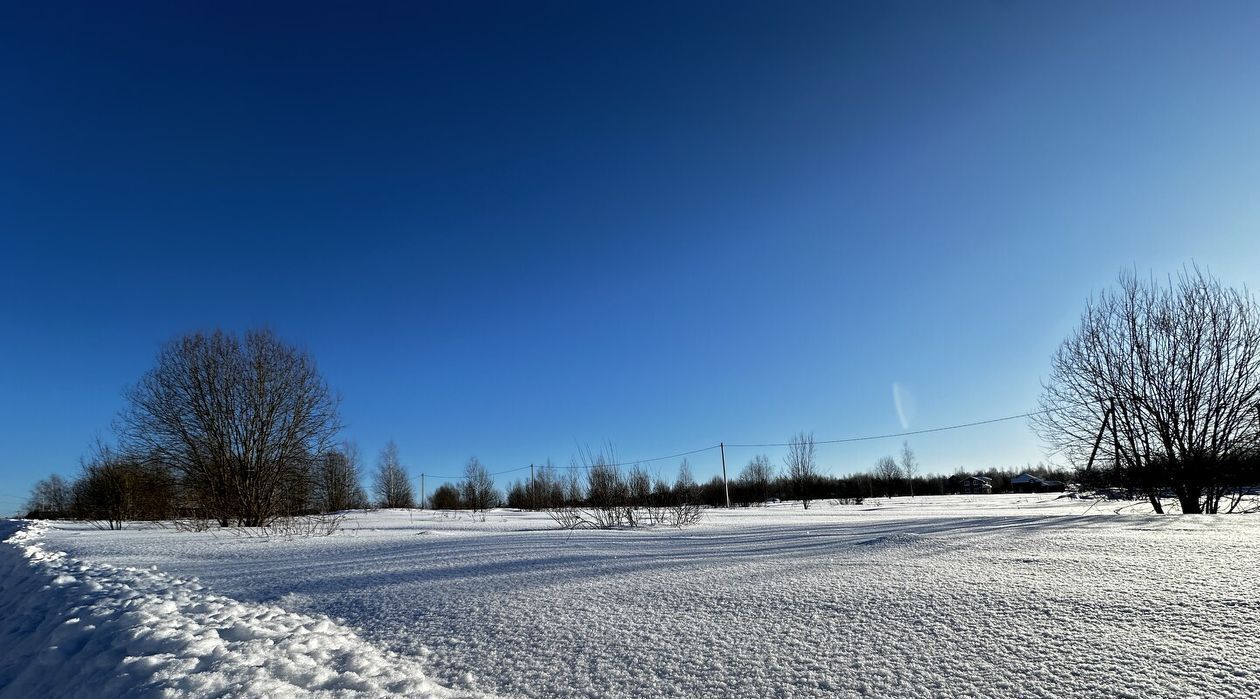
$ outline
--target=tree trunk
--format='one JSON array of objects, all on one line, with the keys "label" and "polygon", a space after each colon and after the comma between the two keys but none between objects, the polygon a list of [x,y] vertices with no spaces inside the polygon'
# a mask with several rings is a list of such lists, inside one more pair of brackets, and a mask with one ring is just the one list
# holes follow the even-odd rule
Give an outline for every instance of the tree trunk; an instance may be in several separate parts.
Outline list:
[{"label": "tree trunk", "polygon": [[1183,514],[1202,514],[1202,509],[1200,499],[1200,493],[1197,489],[1189,488],[1178,488],[1177,493]]}]

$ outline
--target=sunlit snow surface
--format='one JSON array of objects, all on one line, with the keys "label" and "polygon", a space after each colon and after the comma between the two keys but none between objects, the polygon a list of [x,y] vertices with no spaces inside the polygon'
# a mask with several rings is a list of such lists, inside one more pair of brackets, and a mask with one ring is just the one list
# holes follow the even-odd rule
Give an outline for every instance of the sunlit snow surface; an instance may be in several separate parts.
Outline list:
[{"label": "sunlit snow surface", "polygon": [[0,695],[16,697],[133,697],[162,696],[217,697],[382,696],[448,697],[453,695],[430,682],[416,660],[384,652],[326,618],[294,613],[272,605],[241,602],[212,593],[194,581],[178,579],[159,571],[116,567],[99,562],[79,560],[41,544],[47,525],[0,522],[0,640]]},{"label": "sunlit snow surface", "polygon": [[[93,564],[157,569],[241,604],[294,611],[303,625],[326,614],[368,644],[417,670],[399,669],[373,687],[382,693],[411,672],[457,690],[528,697],[807,697],[856,696],[1185,697],[1260,696],[1260,517],[1154,516],[1120,504],[1026,495],[899,498],[852,506],[818,503],[807,512],[793,505],[708,512],[702,525],[682,530],[559,532],[546,516],[494,510],[487,517],[400,511],[355,514],[341,533],[325,539],[266,540],[148,528],[111,532],[64,525],[38,536],[41,546]],[[353,652],[323,659],[333,673]],[[269,693],[262,683],[243,692]]]}]

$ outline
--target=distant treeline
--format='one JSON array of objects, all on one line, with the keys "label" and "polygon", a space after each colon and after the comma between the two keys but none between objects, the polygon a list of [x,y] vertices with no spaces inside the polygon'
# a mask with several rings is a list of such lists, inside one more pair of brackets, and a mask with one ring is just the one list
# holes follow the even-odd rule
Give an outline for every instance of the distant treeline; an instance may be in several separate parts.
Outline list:
[{"label": "distant treeline", "polygon": [[[763,455],[754,456],[727,485],[719,474],[702,483],[695,482],[690,465],[685,459],[671,481],[641,465],[616,465],[610,447],[598,454],[586,454],[565,469],[549,463],[536,469],[532,479],[519,479],[509,484],[501,504],[517,509],[534,510],[597,506],[609,503],[643,508],[695,504],[716,507],[725,506],[728,486],[732,506],[747,506],[780,500],[809,502],[826,499],[859,504],[868,498],[961,493],[961,480],[972,475],[990,478],[995,493],[1011,492],[1011,479],[1024,472],[1045,479],[1072,483],[1074,472],[1041,464],[1020,469],[993,469],[959,472],[951,476],[921,475],[906,476],[905,462],[916,468],[913,451],[904,446],[900,465],[886,456],[873,471],[838,476],[822,475],[812,461],[811,436],[802,434],[793,438],[802,445],[795,461],[790,453],[782,473]],[[430,502],[434,509],[474,509],[456,485],[446,483],[435,491]]]}]

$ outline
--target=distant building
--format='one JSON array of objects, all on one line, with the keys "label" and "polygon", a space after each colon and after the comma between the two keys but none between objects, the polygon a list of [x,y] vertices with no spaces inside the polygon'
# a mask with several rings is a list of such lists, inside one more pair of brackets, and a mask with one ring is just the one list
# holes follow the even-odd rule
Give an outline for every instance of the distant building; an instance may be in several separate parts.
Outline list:
[{"label": "distant building", "polygon": [[960,485],[960,492],[967,494],[990,494],[993,492],[992,479],[984,476],[969,476],[961,480]]},{"label": "distant building", "polygon": [[1061,492],[1065,490],[1065,484],[1060,481],[1043,479],[1027,473],[1024,473],[1011,479],[1011,487],[1013,492],[1022,493],[1055,492]]}]

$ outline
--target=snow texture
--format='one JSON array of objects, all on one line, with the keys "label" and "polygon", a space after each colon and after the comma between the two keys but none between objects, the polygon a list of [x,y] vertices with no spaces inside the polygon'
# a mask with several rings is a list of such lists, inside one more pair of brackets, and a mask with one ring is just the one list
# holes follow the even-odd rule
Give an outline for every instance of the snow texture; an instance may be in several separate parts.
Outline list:
[{"label": "snow texture", "polygon": [[[91,564],[42,552],[37,581],[4,595],[6,625],[27,628],[41,646],[70,647],[88,640],[72,632],[68,644],[53,635],[72,616],[101,625],[78,607],[93,594],[87,583],[141,586],[153,575],[156,588],[192,600],[217,599],[229,616],[278,615],[288,638],[324,614],[355,631],[307,632],[338,648],[312,664],[335,675],[324,687],[345,688],[348,659],[371,658],[375,689],[410,694],[411,664],[422,663],[430,678],[452,688],[523,697],[1260,697],[1260,519],[1242,516],[1154,516],[1138,505],[1036,495],[977,495],[869,501],[859,506],[818,502],[806,512],[797,504],[708,512],[702,525],[688,529],[559,532],[545,515],[494,510],[486,517],[403,510],[353,514],[345,530],[329,538],[238,538],[220,530],[194,534],[139,526],[115,533],[62,523],[40,535],[45,544]],[[179,608],[174,632],[183,635],[173,651],[150,638],[114,655],[107,674],[87,673],[83,680],[122,682],[116,664],[145,686],[156,681],[147,664],[165,663],[162,681],[194,694],[197,682],[226,682],[259,666],[243,659],[215,677],[179,679],[181,666],[196,671],[196,635],[216,627],[220,645],[232,623],[199,619],[197,608]],[[262,659],[267,681],[313,686],[298,664],[302,653],[241,650]],[[22,603],[57,611],[48,629],[10,609]],[[22,661],[64,673],[81,672],[46,649],[47,658]],[[181,584],[159,573],[99,567],[104,564],[161,570],[201,582]],[[123,594],[110,593],[105,620],[117,614]],[[148,605],[156,621],[168,618],[157,594]],[[5,642],[35,645],[5,630]],[[61,574],[79,581],[57,587]]]},{"label": "snow texture", "polygon": [[328,619],[289,612],[271,605],[241,603],[209,592],[198,582],[174,578],[162,572],[81,561],[39,543],[47,524],[4,521],[0,527],[0,645],[0,694],[6,697],[115,696],[405,696],[434,697],[451,695],[427,680],[416,661],[383,652]]}]

